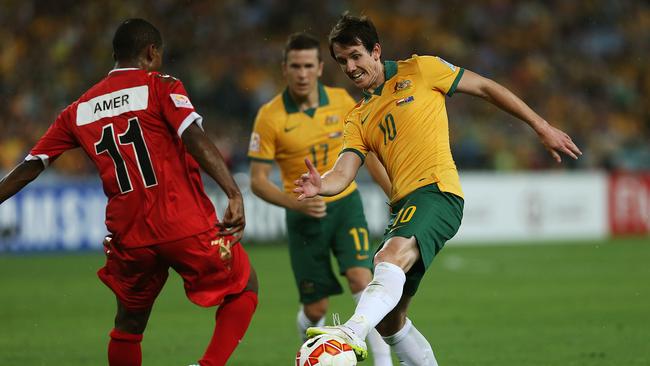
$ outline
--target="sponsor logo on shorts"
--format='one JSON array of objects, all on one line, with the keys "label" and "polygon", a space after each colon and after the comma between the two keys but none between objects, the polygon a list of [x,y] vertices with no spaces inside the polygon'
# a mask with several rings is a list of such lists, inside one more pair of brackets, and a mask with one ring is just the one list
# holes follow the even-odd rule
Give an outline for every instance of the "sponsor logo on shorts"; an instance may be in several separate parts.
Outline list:
[{"label": "sponsor logo on shorts", "polygon": [[304,281],[301,281],[299,286],[301,294],[311,294],[315,292],[315,285],[312,281],[302,280]]},{"label": "sponsor logo on shorts", "polygon": [[231,259],[232,257],[231,247],[232,247],[230,240],[226,240],[225,238],[218,238],[211,241],[211,246],[219,246],[219,254],[222,261],[227,261]]}]

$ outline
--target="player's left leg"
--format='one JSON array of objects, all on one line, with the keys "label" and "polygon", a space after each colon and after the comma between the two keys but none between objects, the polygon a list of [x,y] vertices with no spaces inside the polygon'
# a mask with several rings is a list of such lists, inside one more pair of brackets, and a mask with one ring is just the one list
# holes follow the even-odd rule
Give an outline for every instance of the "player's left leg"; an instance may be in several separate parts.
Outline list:
[{"label": "player's left leg", "polygon": [[[363,292],[372,279],[372,250],[369,239],[369,232],[359,191],[354,191],[348,196],[328,205],[328,216],[331,220],[328,229],[335,233],[333,247],[333,251],[338,262],[341,272],[346,278],[355,303],[359,302]],[[393,366],[389,347],[382,339],[376,330],[370,329],[365,339],[372,352],[375,366]]]},{"label": "player's left leg", "polygon": [[390,345],[400,361],[400,365],[411,366],[438,366],[430,343],[425,338],[415,327],[407,316],[407,311],[412,297],[405,294],[395,308],[377,325],[377,329],[383,336],[383,340]]},{"label": "player's left leg", "polygon": [[[363,291],[372,279],[372,273],[367,267],[354,267],[347,270],[345,273],[352,296],[357,305],[362,295]],[[368,334],[366,338],[367,343],[373,356],[375,366],[392,366],[392,360],[389,345],[384,341],[379,333],[373,329]]]},{"label": "player's left leg", "polygon": [[258,283],[256,272],[251,268],[249,280],[244,290],[240,293],[233,295],[227,296],[219,307],[216,313],[216,317],[215,327],[212,338],[202,358],[198,363],[202,366],[224,366],[243,337],[249,325],[258,303]]}]

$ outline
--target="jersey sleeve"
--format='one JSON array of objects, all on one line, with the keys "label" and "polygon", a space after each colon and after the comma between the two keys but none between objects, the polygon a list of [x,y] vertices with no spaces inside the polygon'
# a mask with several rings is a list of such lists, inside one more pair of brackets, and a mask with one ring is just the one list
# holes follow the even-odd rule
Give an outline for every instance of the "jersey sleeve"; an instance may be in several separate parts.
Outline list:
[{"label": "jersey sleeve", "polygon": [[46,167],[65,151],[75,148],[80,146],[69,126],[69,111],[71,107],[63,111],[31,150],[25,160],[36,160],[40,159]]},{"label": "jersey sleeve", "polygon": [[265,113],[265,109],[263,106],[258,112],[251,135],[248,152],[248,157],[252,160],[271,163],[275,157],[276,143],[275,145],[276,133],[272,117]]},{"label": "jersey sleeve", "polygon": [[453,95],[460,80],[463,74],[464,69],[456,66],[446,61],[439,57],[431,56],[416,56],[416,58],[420,72],[426,82],[432,90],[437,90],[449,96]]},{"label": "jersey sleeve", "polygon": [[358,155],[361,159],[363,164],[368,153],[368,149],[364,142],[362,138],[361,131],[361,127],[359,124],[355,123],[348,118],[345,123],[343,137],[343,148],[340,154],[347,152],[352,152]]},{"label": "jersey sleeve", "polygon": [[156,81],[158,92],[157,94],[164,119],[177,133],[180,138],[183,133],[191,124],[195,122],[202,128],[203,118],[195,110],[181,81],[167,75],[158,74],[154,76],[157,80]]}]

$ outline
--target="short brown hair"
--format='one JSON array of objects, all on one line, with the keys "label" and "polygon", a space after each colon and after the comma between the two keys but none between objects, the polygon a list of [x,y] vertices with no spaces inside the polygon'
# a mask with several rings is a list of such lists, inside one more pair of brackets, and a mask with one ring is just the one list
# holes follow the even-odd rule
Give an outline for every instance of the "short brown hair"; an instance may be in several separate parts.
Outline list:
[{"label": "short brown hair", "polygon": [[316,37],[308,33],[304,32],[297,32],[290,35],[287,40],[285,47],[283,51],[283,61],[286,62],[289,51],[294,50],[303,50],[316,49],[319,61],[321,61],[320,43]]},{"label": "short brown hair", "polygon": [[366,16],[354,16],[346,12],[340,18],[336,24],[332,29],[329,36],[329,50],[334,59],[333,44],[336,43],[346,46],[363,45],[366,50],[371,53],[374,47],[380,41],[375,27],[371,20]]}]

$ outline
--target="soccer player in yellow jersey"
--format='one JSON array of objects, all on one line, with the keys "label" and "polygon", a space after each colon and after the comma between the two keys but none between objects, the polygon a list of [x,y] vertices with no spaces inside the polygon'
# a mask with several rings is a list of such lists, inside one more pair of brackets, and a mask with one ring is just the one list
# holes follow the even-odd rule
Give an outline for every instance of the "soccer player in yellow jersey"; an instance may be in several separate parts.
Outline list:
[{"label": "soccer player in yellow jersey", "polygon": [[[354,106],[355,102],[344,89],[327,87],[318,82],[323,68],[318,40],[304,32],[290,35],[284,51],[283,74],[287,83],[286,90],[261,107],[256,118],[249,148],[252,191],[267,202],[286,208],[286,215],[291,263],[302,306],[297,313],[298,332],[304,338],[307,327],[323,324],[328,305],[328,297],[343,291],[331,267],[330,252],[334,253],[341,274],[345,275],[353,297],[357,300],[372,278],[372,260],[369,245],[368,229],[359,193],[354,182],[336,195],[324,198],[316,197],[297,202],[293,191],[293,180],[304,171],[304,158],[308,156],[316,167],[326,170],[331,169],[343,144],[344,117]],[[373,352],[375,365],[388,366],[392,365],[389,347],[374,330],[367,338]],[[368,156],[370,172],[388,194],[390,188],[386,172],[376,158]],[[282,190],[269,179],[273,161],[279,165],[283,182]]]},{"label": "soccer player in yellow jersey", "polygon": [[321,177],[316,166],[306,159],[308,172],[295,181],[299,201],[316,196],[331,196],[345,190],[352,180],[369,152],[374,152],[386,168],[392,185],[390,197],[391,220],[385,232],[382,245],[374,257],[374,278],[363,293],[352,317],[342,325],[331,327],[314,327],[307,330],[308,337],[326,333],[344,337],[356,351],[358,359],[363,359],[368,355],[362,338],[375,327],[399,358],[401,365],[437,365],[431,346],[407,317],[407,309],[424,273],[447,240],[453,237],[460,226],[464,201],[457,171],[450,150],[445,97],[460,92],[480,97],[527,123],[532,127],[547,150],[560,163],[560,152],[576,159],[581,153],[567,134],[549,124],[506,88],[491,80],[432,56],[417,56],[397,62],[381,60],[381,48],[375,27],[369,19],[345,14],[335,25],[329,36],[330,52],[341,68],[357,87],[364,91],[364,98],[347,117],[344,133],[344,146],[334,166]]}]

